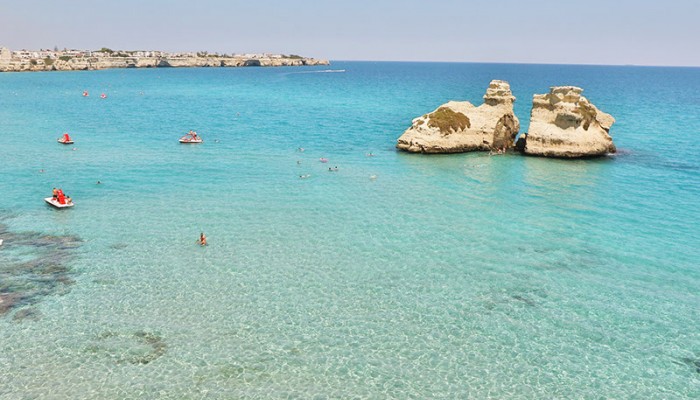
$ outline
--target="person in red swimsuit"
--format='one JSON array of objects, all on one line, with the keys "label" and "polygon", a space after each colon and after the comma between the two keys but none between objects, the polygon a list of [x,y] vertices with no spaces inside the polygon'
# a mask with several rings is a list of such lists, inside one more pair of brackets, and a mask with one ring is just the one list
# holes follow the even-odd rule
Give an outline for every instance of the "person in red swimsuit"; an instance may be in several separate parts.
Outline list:
[{"label": "person in red swimsuit", "polygon": [[62,190],[60,189],[58,189],[57,194],[57,199],[60,205],[61,204],[66,204],[65,196]]}]

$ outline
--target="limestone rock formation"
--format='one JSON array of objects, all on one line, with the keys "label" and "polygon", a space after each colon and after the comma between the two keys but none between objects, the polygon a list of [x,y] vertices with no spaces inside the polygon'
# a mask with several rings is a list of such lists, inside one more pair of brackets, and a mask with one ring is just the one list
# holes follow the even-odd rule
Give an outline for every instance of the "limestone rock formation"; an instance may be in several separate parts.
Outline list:
[{"label": "limestone rock formation", "polygon": [[519,130],[519,121],[513,111],[513,105],[515,98],[512,94],[508,83],[504,81],[494,80],[490,84],[484,97],[484,104],[477,107],[466,101],[462,102],[451,101],[441,106],[433,112],[414,119],[410,128],[398,139],[397,148],[410,152],[431,153],[455,153],[481,150],[486,151],[512,147],[514,139]]},{"label": "limestone rock formation", "polygon": [[570,158],[591,157],[614,153],[616,149],[608,132],[615,120],[612,116],[599,110],[582,95],[583,89],[572,86],[551,87],[549,94],[535,94],[533,100],[529,131],[520,142],[523,154],[549,157]]},{"label": "limestone rock formation", "polygon": [[187,57],[107,57],[75,57],[68,59],[45,59],[11,58],[11,52],[4,48],[0,48],[0,72],[49,71],[94,70],[117,68],[142,68],[165,67],[236,67],[251,66],[270,67],[293,66],[308,66],[329,65],[329,61],[320,59],[285,56],[281,57],[265,56],[252,59],[244,56],[234,56],[224,57],[220,56],[202,57],[195,56]]}]

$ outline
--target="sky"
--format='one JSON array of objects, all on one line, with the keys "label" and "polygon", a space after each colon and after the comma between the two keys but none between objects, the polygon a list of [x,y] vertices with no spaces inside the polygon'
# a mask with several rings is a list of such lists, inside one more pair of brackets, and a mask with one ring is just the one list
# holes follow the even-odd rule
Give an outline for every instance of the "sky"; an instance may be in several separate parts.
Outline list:
[{"label": "sky", "polygon": [[700,66],[700,0],[577,0],[402,0],[289,1],[259,0],[0,0],[0,45],[14,49],[62,48],[185,51],[205,51],[225,53],[284,53],[334,60],[425,61],[637,65]]}]

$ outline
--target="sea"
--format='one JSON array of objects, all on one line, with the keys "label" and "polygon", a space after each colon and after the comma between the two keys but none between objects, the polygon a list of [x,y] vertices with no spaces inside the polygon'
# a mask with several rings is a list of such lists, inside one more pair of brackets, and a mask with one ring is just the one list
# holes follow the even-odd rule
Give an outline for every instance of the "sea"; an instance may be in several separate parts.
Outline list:
[{"label": "sea", "polygon": [[[329,66],[268,68],[172,68],[0,74],[0,240],[0,399],[35,399],[697,399],[700,394],[700,68],[448,63],[337,62]],[[610,132],[619,152],[599,159],[566,160],[480,153],[421,155],[396,151],[395,142],[414,119],[453,99],[479,104],[492,78],[510,82],[522,133],[527,131],[533,95],[557,85],[579,85],[592,103],[617,119]],[[74,200],[73,209],[57,210],[43,202],[57,186]],[[191,129],[205,140],[197,146],[177,143]],[[76,143],[62,146],[55,139],[68,131]],[[197,245],[200,232],[208,237],[208,247]]]}]

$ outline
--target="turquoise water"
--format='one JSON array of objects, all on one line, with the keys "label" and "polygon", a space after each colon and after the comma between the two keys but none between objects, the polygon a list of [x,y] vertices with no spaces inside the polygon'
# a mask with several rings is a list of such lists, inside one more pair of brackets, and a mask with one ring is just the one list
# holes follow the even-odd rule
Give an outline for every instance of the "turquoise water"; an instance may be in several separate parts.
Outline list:
[{"label": "turquoise water", "polygon": [[[0,398],[122,399],[127,398],[663,398],[700,398],[700,210],[700,69],[518,65],[335,62],[336,73],[311,72],[329,68],[155,69],[82,72],[0,74],[0,129],[8,135],[0,150],[0,240],[0,296],[9,307],[0,317]],[[516,111],[526,131],[532,95],[559,84],[580,85],[593,103],[618,119],[611,132],[620,153],[604,159],[569,161],[478,154],[426,156],[395,152],[394,144],[413,119],[452,98],[480,103],[490,79],[508,79],[517,98]],[[54,186],[62,187],[77,203],[72,210],[55,211],[42,202]],[[179,145],[177,138],[195,128],[206,141],[201,145]],[[54,142],[63,130],[73,133],[76,149]],[[194,244],[201,230],[210,238],[206,249]]]}]

